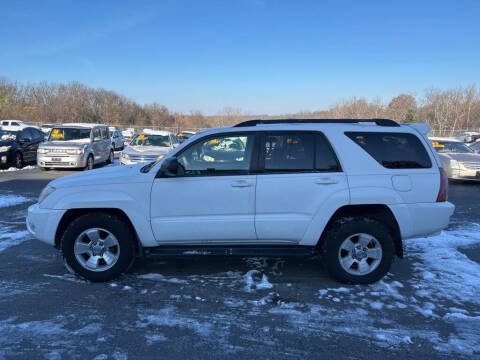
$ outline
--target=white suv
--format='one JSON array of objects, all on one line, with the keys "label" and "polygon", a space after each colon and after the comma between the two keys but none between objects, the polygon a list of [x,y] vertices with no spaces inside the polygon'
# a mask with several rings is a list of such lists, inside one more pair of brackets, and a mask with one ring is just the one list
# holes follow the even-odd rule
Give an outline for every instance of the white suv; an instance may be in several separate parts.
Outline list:
[{"label": "white suv", "polygon": [[254,120],[241,123],[233,127],[210,129],[198,134],[182,144],[161,160],[153,163],[102,169],[53,180],[41,193],[38,203],[28,209],[27,228],[39,239],[61,250],[68,267],[84,278],[94,281],[108,281],[125,272],[139,255],[161,256],[201,254],[206,255],[277,256],[320,254],[329,273],[340,281],[348,283],[369,283],[381,279],[389,269],[394,256],[403,257],[402,239],[435,234],[447,226],[455,207],[447,201],[448,183],[439,158],[425,135],[430,127],[420,124],[400,125],[390,120],[304,120],[289,119],[270,121]]}]

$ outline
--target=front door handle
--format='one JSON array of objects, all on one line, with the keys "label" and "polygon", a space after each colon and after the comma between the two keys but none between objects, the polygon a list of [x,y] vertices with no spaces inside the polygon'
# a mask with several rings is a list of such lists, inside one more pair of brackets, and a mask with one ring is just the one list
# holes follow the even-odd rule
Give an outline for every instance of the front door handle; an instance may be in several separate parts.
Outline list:
[{"label": "front door handle", "polygon": [[319,185],[325,185],[336,184],[340,181],[339,180],[338,178],[328,177],[323,177],[315,180],[315,183]]},{"label": "front door handle", "polygon": [[246,187],[250,187],[254,184],[245,180],[239,180],[231,183],[231,186],[234,187],[242,187],[240,188]]}]

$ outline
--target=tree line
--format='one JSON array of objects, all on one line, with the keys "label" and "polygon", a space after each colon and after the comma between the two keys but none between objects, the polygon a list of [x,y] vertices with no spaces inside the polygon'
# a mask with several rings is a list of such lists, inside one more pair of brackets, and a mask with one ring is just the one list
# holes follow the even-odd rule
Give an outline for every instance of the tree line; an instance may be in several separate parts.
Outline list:
[{"label": "tree line", "polygon": [[33,123],[51,123],[88,122],[143,127],[189,129],[198,129],[217,126],[228,126],[244,120],[256,118],[269,119],[285,117],[308,118],[389,118],[399,122],[427,122],[435,131],[436,135],[452,135],[461,130],[471,129],[480,131],[480,92],[475,85],[450,89],[428,89],[420,97],[409,94],[400,94],[386,103],[380,99],[368,100],[362,97],[355,97],[339,101],[328,109],[315,111],[300,112],[278,116],[245,114],[240,108],[226,107],[214,115],[207,116],[198,111],[192,111],[186,114],[169,111],[167,107],[158,103],[140,105],[136,102],[113,91],[88,87],[78,82],[59,84],[43,82],[36,84],[23,84],[0,77],[0,119],[18,119]]}]

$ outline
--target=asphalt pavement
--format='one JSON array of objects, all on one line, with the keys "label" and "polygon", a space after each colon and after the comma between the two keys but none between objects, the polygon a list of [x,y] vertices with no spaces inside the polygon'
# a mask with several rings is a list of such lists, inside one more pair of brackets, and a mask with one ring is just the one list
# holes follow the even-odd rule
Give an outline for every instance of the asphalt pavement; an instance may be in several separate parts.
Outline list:
[{"label": "asphalt pavement", "polygon": [[69,274],[56,250],[34,239],[25,230],[26,207],[35,202],[42,188],[52,179],[73,173],[69,171],[42,172],[34,168],[0,173],[0,358],[94,359],[321,359],[449,359],[453,358],[480,359],[480,184],[456,183],[450,185],[450,200],[457,206],[450,227],[438,237],[405,241],[405,259],[396,261],[385,279],[376,284],[365,286],[346,286],[331,280],[324,270],[318,258],[272,259],[256,258],[202,257],[156,261],[139,260],[129,272],[111,283],[89,283]]}]

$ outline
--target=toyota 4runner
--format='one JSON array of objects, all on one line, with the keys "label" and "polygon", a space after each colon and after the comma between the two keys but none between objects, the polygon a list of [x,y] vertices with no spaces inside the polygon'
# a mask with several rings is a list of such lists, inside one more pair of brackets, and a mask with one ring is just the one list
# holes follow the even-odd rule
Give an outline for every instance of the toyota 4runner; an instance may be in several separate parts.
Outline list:
[{"label": "toyota 4runner", "polygon": [[447,201],[448,181],[437,154],[426,136],[430,128],[423,124],[401,124],[385,119],[356,119],[328,120],[285,119],[273,121],[250,120],[231,127],[211,129],[199,133],[176,148],[163,159],[147,164],[105,168],[55,179],[41,192],[38,203],[28,208],[27,228],[35,237],[61,250],[68,269],[91,281],[108,281],[126,271],[138,256],[190,256],[195,255],[284,256],[320,254],[329,273],[339,281],[349,283],[368,283],[380,280],[388,271],[395,256],[403,258],[402,240],[435,234],[446,227],[455,207]]}]

